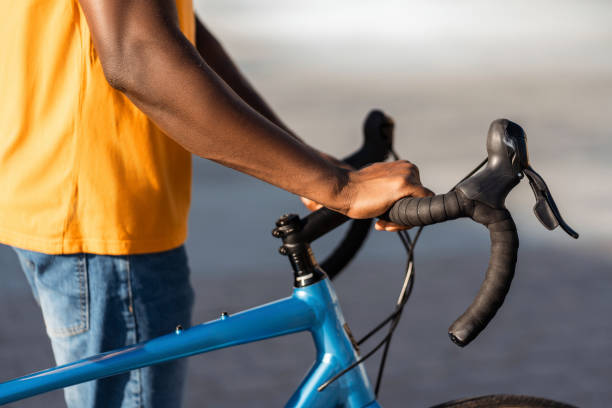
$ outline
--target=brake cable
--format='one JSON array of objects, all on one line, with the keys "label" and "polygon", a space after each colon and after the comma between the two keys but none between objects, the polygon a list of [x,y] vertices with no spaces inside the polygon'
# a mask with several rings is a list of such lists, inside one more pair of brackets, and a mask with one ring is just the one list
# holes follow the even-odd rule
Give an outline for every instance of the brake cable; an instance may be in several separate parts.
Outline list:
[{"label": "brake cable", "polygon": [[[404,274],[404,281],[393,312],[371,330],[359,340],[356,342],[359,346],[390,323],[389,330],[383,339],[367,353],[362,357],[326,381],[317,388],[318,392],[322,391],[346,373],[365,361],[383,347],[383,353],[379,365],[375,388],[375,394],[378,398],[385,366],[390,346],[391,340],[401,318],[404,307],[411,295],[415,279],[414,250],[424,226],[419,226],[413,240],[407,230],[400,230],[397,233],[407,253],[407,261]],[[453,189],[462,182],[470,177],[483,167],[487,163],[488,159],[486,158],[456,184]],[[399,155],[391,148],[390,153],[394,160],[399,160]]]}]

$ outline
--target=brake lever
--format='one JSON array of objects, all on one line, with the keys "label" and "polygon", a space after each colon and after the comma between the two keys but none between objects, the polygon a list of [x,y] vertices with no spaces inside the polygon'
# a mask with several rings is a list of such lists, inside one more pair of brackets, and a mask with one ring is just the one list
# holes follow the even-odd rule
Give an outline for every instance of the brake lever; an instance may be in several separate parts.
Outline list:
[{"label": "brake lever", "polygon": [[536,200],[536,203],[533,208],[536,217],[547,229],[552,230],[559,226],[569,235],[575,239],[579,238],[579,234],[575,231],[565,222],[560,213],[552,196],[548,187],[542,177],[529,165],[522,170],[528,179]]},{"label": "brake lever", "polygon": [[534,212],[537,218],[547,229],[552,230],[560,225],[567,234],[576,239],[580,236],[563,219],[543,178],[531,168],[527,147],[527,139],[524,131],[519,125],[506,119],[500,119],[492,122],[487,139],[487,151],[488,157],[486,168],[480,172],[460,182],[455,188],[468,198],[488,205],[493,208],[499,209],[504,208],[504,202],[508,194],[520,181],[522,177],[526,175],[535,196],[536,201]]}]

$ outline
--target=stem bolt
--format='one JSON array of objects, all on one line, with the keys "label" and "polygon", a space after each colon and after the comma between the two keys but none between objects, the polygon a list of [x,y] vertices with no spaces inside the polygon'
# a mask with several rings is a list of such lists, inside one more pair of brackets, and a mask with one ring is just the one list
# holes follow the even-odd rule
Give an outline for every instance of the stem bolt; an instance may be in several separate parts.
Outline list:
[{"label": "stem bolt", "polygon": [[294,223],[298,223],[299,221],[299,216],[295,214],[283,214],[276,222],[276,226],[279,227],[285,226]]}]

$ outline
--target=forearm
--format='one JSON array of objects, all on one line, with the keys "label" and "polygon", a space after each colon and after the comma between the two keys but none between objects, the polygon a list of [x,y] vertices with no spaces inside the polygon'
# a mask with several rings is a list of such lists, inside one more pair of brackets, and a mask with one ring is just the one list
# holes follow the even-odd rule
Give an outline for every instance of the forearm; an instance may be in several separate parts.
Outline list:
[{"label": "forearm", "polygon": [[[242,74],[231,58],[217,39],[197,17],[195,17],[196,27],[196,42],[197,50],[205,61],[241,98],[255,110],[297,139],[302,141],[275,113],[271,108],[259,94],[252,85]],[[330,155],[317,150],[320,156],[338,166],[349,169],[351,167]]]},{"label": "forearm", "polygon": [[347,181],[347,174],[320,156],[317,151],[296,140],[285,131],[272,123],[257,112],[231,90],[202,59],[184,37],[175,33],[168,42],[152,41],[138,47],[139,52],[126,57],[126,65],[132,68],[128,78],[118,86],[136,105],[173,139],[193,153],[254,176],[296,194],[308,197],[334,209],[344,211],[349,204],[341,193]]},{"label": "forearm", "polygon": [[416,167],[408,162],[377,163],[358,171],[347,171],[336,166],[318,152],[299,141],[256,111],[235,93],[204,61],[198,52],[180,31],[175,0],[78,0],[89,24],[95,47],[109,84],[126,95],[171,138],[191,152],[259,178],[284,189],[311,199],[354,218],[370,218],[381,214],[400,198],[406,196],[424,196],[432,194],[420,184]]}]

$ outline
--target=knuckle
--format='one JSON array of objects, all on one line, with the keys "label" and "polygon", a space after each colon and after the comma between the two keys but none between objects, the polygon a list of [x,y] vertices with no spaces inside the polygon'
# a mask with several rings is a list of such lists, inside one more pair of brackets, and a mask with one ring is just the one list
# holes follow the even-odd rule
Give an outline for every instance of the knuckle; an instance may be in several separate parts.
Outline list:
[{"label": "knuckle", "polygon": [[416,190],[415,195],[417,195],[420,197],[425,197],[432,196],[433,194],[431,191],[424,187],[421,186]]},{"label": "knuckle", "polygon": [[404,190],[411,185],[409,177],[399,177],[401,178],[397,178],[395,182],[395,189],[398,190]]}]

